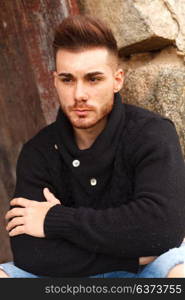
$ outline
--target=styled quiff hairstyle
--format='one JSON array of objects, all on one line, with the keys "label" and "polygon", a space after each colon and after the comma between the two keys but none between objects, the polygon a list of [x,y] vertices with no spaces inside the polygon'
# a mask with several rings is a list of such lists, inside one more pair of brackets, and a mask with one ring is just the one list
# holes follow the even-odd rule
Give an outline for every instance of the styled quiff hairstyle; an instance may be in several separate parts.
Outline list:
[{"label": "styled quiff hairstyle", "polygon": [[55,31],[55,35],[53,43],[54,54],[56,58],[56,52],[60,49],[65,49],[74,51],[78,51],[84,49],[95,47],[104,47],[117,57],[118,57],[118,50],[117,43],[111,30],[108,26],[98,19],[91,16],[83,15],[77,15],[75,16],[70,16],[64,19]]}]

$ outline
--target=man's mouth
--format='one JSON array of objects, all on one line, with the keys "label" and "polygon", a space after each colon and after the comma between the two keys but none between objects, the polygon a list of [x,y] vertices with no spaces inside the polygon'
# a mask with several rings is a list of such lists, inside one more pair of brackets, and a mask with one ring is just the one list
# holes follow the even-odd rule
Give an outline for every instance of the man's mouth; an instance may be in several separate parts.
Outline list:
[{"label": "man's mouth", "polygon": [[78,116],[85,116],[89,113],[88,112],[92,111],[89,109],[83,108],[85,109],[79,108],[80,109],[77,108],[73,110]]},{"label": "man's mouth", "polygon": [[88,111],[93,110],[91,109],[87,107],[88,108],[82,107],[84,108],[80,107],[79,108],[75,108],[72,110],[77,111]]}]

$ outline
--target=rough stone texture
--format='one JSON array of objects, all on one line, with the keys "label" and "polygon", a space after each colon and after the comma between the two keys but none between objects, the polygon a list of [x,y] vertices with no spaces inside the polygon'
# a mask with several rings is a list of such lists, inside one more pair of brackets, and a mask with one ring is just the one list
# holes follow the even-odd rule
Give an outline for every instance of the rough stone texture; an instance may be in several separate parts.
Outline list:
[{"label": "rough stone texture", "polygon": [[52,46],[53,30],[68,13],[67,1],[56,0],[52,1],[48,0],[2,0],[0,3],[0,109],[1,113],[0,120],[0,196],[0,263],[11,259],[11,252],[9,246],[9,241],[4,225],[4,215],[8,208],[9,202],[13,194],[15,183],[15,167],[18,155],[23,143],[29,139],[34,135],[43,127],[54,120],[58,104],[52,78],[52,71],[54,67],[53,59]]},{"label": "rough stone texture", "polygon": [[120,51],[120,56],[125,73],[125,84],[122,92],[126,102],[132,103],[160,113],[172,119],[176,126],[180,139],[183,151],[185,156],[185,93],[184,89],[185,83],[185,66],[184,62],[185,50],[185,0],[115,0],[114,2],[111,0],[95,0],[91,1],[85,0],[78,0],[81,12],[85,14],[95,15],[107,23],[112,29],[116,37]]},{"label": "rough stone texture", "polygon": [[179,51],[178,52],[179,55],[185,55],[185,1],[183,0],[162,0],[164,1],[166,6],[170,12],[172,17],[177,24],[178,28],[178,33],[176,37],[176,45]]},{"label": "rough stone texture", "polygon": [[153,50],[161,49],[169,45],[172,45],[176,43],[180,53],[185,53],[185,1],[183,0],[126,0],[115,0],[113,3],[112,0],[95,0],[91,1],[85,0],[78,0],[81,8],[81,12],[94,15],[102,19],[110,25],[114,32],[118,41],[118,45],[122,50],[122,54],[127,55],[134,53],[143,52]]},{"label": "rough stone texture", "polygon": [[176,55],[176,48],[169,48],[159,51],[161,52],[137,54],[128,59],[126,59],[122,62],[122,66],[125,71],[125,83],[122,92],[123,98],[125,102],[137,105],[159,113],[172,119],[176,126],[180,139],[182,149],[185,156],[185,131],[184,127],[185,121],[185,68],[182,59]]}]

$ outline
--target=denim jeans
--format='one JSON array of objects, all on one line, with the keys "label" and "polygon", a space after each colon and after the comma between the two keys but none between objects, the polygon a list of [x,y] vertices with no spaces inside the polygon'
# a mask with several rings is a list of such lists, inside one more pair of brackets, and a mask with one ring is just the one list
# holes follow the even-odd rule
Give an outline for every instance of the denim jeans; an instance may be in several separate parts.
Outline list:
[{"label": "denim jeans", "polygon": [[[174,266],[178,264],[185,263],[185,242],[183,242],[179,248],[173,248],[159,256],[152,262],[146,265],[139,267],[138,273],[133,273],[122,270],[89,276],[91,278],[166,278],[168,273]],[[13,262],[7,262],[9,263],[4,263],[0,265],[0,269],[4,270],[8,274],[10,278],[43,278],[47,276],[39,276],[25,271],[15,266]],[[185,268],[184,273],[185,275]]]}]

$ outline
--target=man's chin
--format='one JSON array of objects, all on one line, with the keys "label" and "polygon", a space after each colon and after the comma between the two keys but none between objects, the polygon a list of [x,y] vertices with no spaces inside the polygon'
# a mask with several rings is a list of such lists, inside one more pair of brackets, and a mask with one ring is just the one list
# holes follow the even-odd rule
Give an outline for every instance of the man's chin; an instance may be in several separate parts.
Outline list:
[{"label": "man's chin", "polygon": [[86,129],[93,128],[96,124],[97,123],[93,123],[87,124],[89,123],[86,124],[72,123],[73,128],[76,129]]},{"label": "man's chin", "polygon": [[87,129],[95,127],[96,125],[99,121],[99,120],[94,121],[90,120],[92,121],[88,120],[90,121],[83,119],[79,120],[69,120],[71,121],[71,125],[72,125],[74,129]]}]

